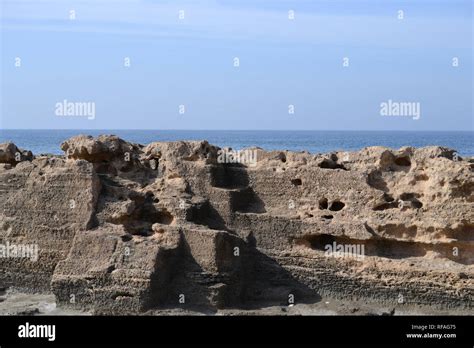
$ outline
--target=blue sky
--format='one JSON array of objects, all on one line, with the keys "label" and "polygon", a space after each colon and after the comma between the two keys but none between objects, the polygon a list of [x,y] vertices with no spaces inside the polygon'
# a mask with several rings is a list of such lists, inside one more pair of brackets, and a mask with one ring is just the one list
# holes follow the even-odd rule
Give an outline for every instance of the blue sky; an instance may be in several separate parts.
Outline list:
[{"label": "blue sky", "polygon": [[[60,129],[247,129],[382,130],[473,130],[473,41],[472,0],[219,0],[168,1],[135,0],[1,0],[1,128]],[[384,117],[380,115],[380,104],[388,100],[421,103],[421,117],[417,120],[407,117]],[[93,120],[83,117],[57,117],[54,106],[65,99],[74,102],[95,102],[96,115]],[[459,58],[459,67],[452,67],[453,56]],[[234,56],[240,59],[240,67],[233,67]],[[124,57],[130,57],[130,67],[124,67]],[[349,67],[343,67],[343,57],[349,57]],[[294,20],[288,20],[288,10],[295,12]],[[287,113],[290,104],[295,106],[295,114]],[[16,57],[21,58],[21,67],[14,66]],[[179,114],[179,105],[185,105],[185,114]],[[69,18],[71,9],[75,11],[75,21]],[[403,11],[404,19],[398,19],[399,10]],[[184,19],[179,19],[180,10],[184,10]]]}]

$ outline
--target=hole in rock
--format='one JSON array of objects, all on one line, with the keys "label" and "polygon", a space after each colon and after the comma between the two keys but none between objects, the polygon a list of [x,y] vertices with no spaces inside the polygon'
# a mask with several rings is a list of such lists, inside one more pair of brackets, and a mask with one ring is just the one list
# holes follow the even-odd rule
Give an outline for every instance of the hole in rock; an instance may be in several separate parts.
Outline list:
[{"label": "hole in rock", "polygon": [[131,240],[134,237],[130,234],[126,234],[121,236],[122,241],[126,242]]},{"label": "hole in rock", "polygon": [[319,209],[322,210],[328,209],[328,200],[327,198],[323,198],[319,200]]},{"label": "hole in rock", "polygon": [[322,218],[325,219],[333,219],[333,215],[323,215]]},{"label": "hole in rock", "polygon": [[158,223],[164,224],[168,225],[172,223],[174,219],[173,215],[168,211],[168,210],[164,209],[163,210],[159,212]]},{"label": "hole in rock", "polygon": [[399,196],[401,200],[410,202],[412,207],[418,209],[422,208],[423,204],[422,202],[417,199],[420,195],[416,193],[403,193]]},{"label": "hole in rock", "polygon": [[403,166],[407,167],[411,166],[411,162],[409,157],[407,156],[403,156],[395,158],[394,163],[399,166]]},{"label": "hole in rock", "polygon": [[294,186],[298,186],[302,185],[302,180],[298,178],[296,179],[292,179],[291,182]]},{"label": "hole in rock", "polygon": [[415,175],[415,180],[418,181],[425,181],[429,180],[429,177],[425,174],[419,174]]},{"label": "hole in rock", "polygon": [[345,204],[343,202],[339,201],[333,201],[329,207],[329,210],[334,211],[338,211],[342,210],[345,206]]},{"label": "hole in rock", "polygon": [[405,201],[410,200],[416,197],[417,195],[414,193],[403,193],[400,195],[400,199]]}]

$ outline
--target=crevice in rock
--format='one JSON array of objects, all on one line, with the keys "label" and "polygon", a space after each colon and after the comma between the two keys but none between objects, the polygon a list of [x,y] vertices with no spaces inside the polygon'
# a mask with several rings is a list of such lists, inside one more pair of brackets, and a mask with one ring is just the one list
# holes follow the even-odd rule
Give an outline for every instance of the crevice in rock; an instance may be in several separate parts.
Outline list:
[{"label": "crevice in rock", "polygon": [[327,251],[335,245],[341,245],[347,250],[358,250],[353,248],[359,247],[358,251],[363,247],[363,252],[365,256],[375,256],[396,259],[411,257],[423,257],[426,253],[426,248],[419,243],[382,239],[369,239],[365,240],[361,239],[355,239],[344,236],[337,236],[326,234],[320,234],[316,235],[309,235],[305,236],[300,240],[296,240],[296,244],[309,246],[311,249],[323,251]]},{"label": "crevice in rock", "polygon": [[385,202],[383,203],[378,204],[372,208],[374,209],[372,210],[376,211],[380,211],[390,209],[398,208],[398,206],[397,202]]},{"label": "crevice in rock", "polygon": [[320,168],[325,169],[341,169],[346,171],[348,170],[344,165],[337,163],[337,162],[330,159],[323,159],[318,165]]},{"label": "crevice in rock", "polygon": [[[328,234],[309,234],[294,240],[296,245],[308,247],[314,250],[323,251],[332,250],[336,246],[340,245],[344,250],[349,251],[357,250],[362,251],[364,256],[374,256],[392,259],[401,259],[413,257],[424,257],[429,252],[443,258],[462,264],[470,265],[474,263],[474,259],[473,254],[474,248],[471,244],[465,243],[444,243],[432,244],[413,241],[405,241],[376,237],[369,239],[357,239],[344,236],[336,236]],[[457,253],[452,252],[457,249]],[[416,227],[414,230],[416,235]]]}]

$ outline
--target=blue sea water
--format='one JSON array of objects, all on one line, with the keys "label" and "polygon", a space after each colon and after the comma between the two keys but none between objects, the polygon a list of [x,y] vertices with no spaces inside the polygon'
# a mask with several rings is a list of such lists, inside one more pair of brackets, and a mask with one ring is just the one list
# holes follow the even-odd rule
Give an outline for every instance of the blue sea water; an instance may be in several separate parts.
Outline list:
[{"label": "blue sea water", "polygon": [[353,151],[369,146],[384,146],[397,149],[403,146],[411,146],[418,147],[434,145],[439,145],[455,149],[462,156],[474,156],[474,145],[473,138],[474,132],[470,131],[460,132],[419,132],[389,131],[232,131],[176,130],[0,130],[0,143],[11,141],[21,148],[30,150],[35,154],[45,153],[62,154],[60,144],[65,140],[75,135],[84,134],[96,136],[100,134],[114,134],[128,141],[143,144],[147,144],[154,141],[194,140],[207,140],[212,144],[222,147],[226,146],[238,149],[252,146],[256,146],[269,150],[287,150],[300,151],[304,150],[314,153],[324,153],[339,150]]}]

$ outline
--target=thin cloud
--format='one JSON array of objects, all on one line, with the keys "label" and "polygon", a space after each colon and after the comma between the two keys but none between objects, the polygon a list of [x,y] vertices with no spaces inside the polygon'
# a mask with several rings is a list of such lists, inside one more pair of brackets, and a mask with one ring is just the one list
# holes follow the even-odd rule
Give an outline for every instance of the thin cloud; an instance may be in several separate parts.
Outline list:
[{"label": "thin cloud", "polygon": [[[295,20],[290,21],[286,9],[265,8],[261,2],[252,7],[246,1],[239,7],[235,2],[209,1],[161,2],[133,0],[81,0],[72,2],[55,0],[8,0],[4,2],[2,21],[4,30],[25,31],[74,32],[132,36],[140,36],[145,38],[168,37],[203,39],[251,40],[256,41],[342,45],[362,45],[381,47],[441,47],[470,48],[472,44],[471,23],[469,18],[441,17],[408,17],[402,23],[396,19],[396,11],[391,18],[386,15],[341,14],[337,13],[319,13],[312,11],[297,11]],[[72,21],[68,18],[70,9],[76,12],[76,20]],[[306,7],[310,6],[308,2],[299,0],[293,3]],[[185,20],[179,20],[178,15],[179,10],[184,10]]]}]

